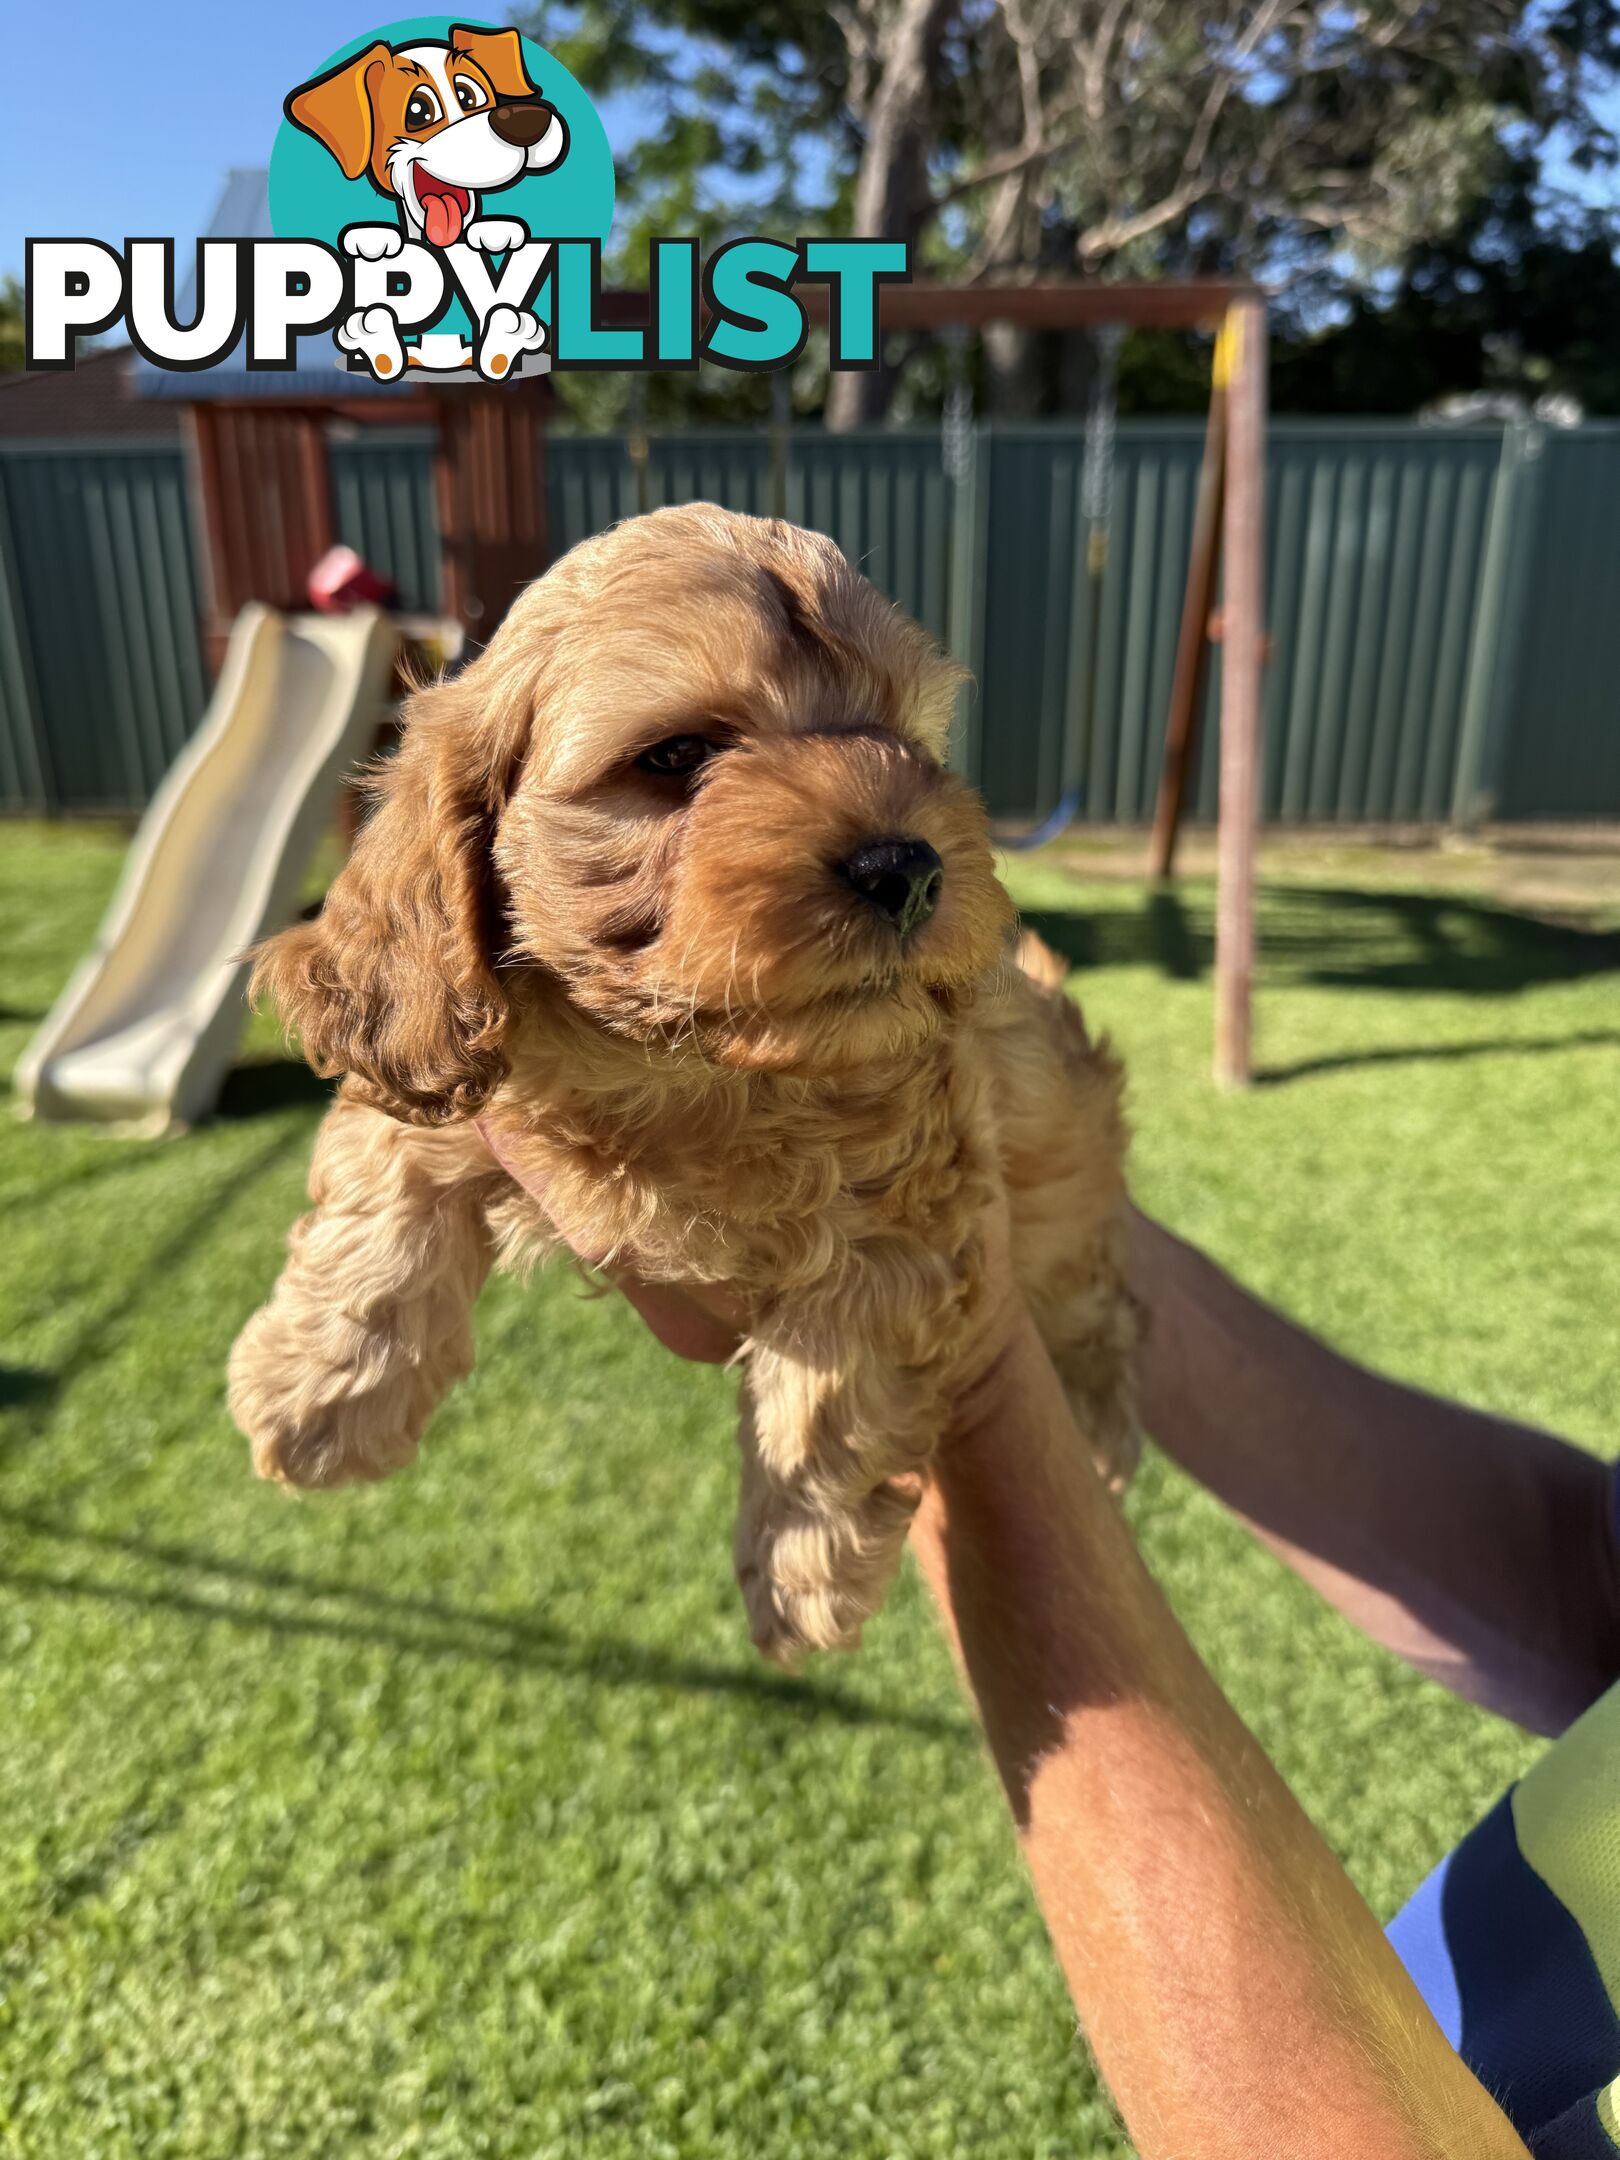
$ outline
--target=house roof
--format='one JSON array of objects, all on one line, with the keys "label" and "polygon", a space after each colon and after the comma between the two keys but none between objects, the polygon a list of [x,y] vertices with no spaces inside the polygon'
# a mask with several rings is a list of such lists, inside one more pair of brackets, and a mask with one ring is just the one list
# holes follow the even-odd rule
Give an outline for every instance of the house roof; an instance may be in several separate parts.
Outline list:
[{"label": "house roof", "polygon": [[[249,370],[244,341],[213,367],[181,372],[165,371],[138,357],[135,364],[135,380],[140,398],[173,404],[209,400],[272,400],[280,403],[385,398],[396,393],[397,385],[380,383],[364,368],[352,372],[339,365],[329,331],[295,341],[297,364],[292,370]],[[267,239],[275,237],[269,210],[268,170],[264,168],[231,168],[204,235],[205,239]],[[196,313],[195,256],[185,270],[176,301],[176,321],[192,321]],[[177,249],[177,267],[186,265],[185,249]]]},{"label": "house roof", "polygon": [[0,376],[0,441],[70,437],[125,438],[170,441],[178,439],[182,425],[180,411],[172,404],[156,404],[138,395],[134,378],[137,355],[125,345],[90,351],[71,370],[22,372]]}]

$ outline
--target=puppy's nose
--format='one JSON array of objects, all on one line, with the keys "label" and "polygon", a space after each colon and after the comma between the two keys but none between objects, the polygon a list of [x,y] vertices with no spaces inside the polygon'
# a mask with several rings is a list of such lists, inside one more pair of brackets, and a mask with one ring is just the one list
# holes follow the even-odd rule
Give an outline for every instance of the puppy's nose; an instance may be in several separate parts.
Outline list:
[{"label": "puppy's nose", "polygon": [[549,128],[553,115],[551,106],[537,99],[496,105],[490,111],[490,127],[500,140],[514,147],[528,148],[540,140]]},{"label": "puppy's nose", "polygon": [[918,928],[933,915],[941,895],[944,873],[942,861],[932,846],[917,839],[901,838],[867,843],[838,866],[855,890],[892,920],[902,936]]}]

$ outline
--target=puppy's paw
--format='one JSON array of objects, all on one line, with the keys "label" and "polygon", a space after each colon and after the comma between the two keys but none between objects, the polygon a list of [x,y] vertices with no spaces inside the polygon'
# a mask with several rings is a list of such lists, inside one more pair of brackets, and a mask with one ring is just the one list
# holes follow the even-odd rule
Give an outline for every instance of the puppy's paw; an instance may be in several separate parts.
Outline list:
[{"label": "puppy's paw", "polygon": [[1141,1428],[1131,1418],[1092,1432],[1092,1453],[1098,1471],[1106,1485],[1116,1498],[1122,1498],[1127,1491],[1140,1465],[1142,1446]]},{"label": "puppy's paw", "polygon": [[239,1335],[229,1359],[227,1401],[232,1418],[249,1441],[256,1474],[286,1487],[309,1490],[377,1480],[409,1465],[415,1458],[429,1406],[421,1402],[411,1373],[395,1371],[386,1341],[370,1342],[357,1326],[347,1354],[336,1360],[300,1340],[273,1303],[256,1314]]},{"label": "puppy's paw", "polygon": [[529,238],[527,226],[522,220],[514,217],[486,216],[468,222],[462,237],[465,243],[477,250],[489,254],[504,253],[524,245]]},{"label": "puppy's paw", "polygon": [[354,258],[372,261],[389,259],[403,251],[403,234],[396,225],[359,225],[345,227],[340,236],[340,243],[345,253]]},{"label": "puppy's paw", "polygon": [[404,356],[397,319],[391,310],[379,303],[353,312],[335,330],[336,342],[345,350],[361,353],[377,380],[396,381],[404,371]]},{"label": "puppy's paw", "polygon": [[917,1496],[886,1485],[846,1511],[824,1512],[792,1497],[774,1505],[747,1507],[739,1518],[735,1560],[753,1642],[767,1660],[792,1670],[809,1651],[858,1649],[864,1623],[879,1611],[896,1572]]},{"label": "puppy's paw", "polygon": [[543,349],[546,341],[546,326],[534,315],[503,304],[492,308],[482,327],[478,351],[478,370],[486,379],[500,380],[508,373],[515,359],[525,351]]}]

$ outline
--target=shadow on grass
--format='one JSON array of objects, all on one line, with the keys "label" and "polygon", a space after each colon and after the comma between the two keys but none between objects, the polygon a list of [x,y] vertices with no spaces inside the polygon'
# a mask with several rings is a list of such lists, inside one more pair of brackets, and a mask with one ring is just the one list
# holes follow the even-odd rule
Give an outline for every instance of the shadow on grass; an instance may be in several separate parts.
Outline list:
[{"label": "shadow on grass", "polygon": [[[1261,919],[1262,953],[1272,948],[1304,980],[1319,985],[1496,996],[1620,971],[1620,931],[1588,928],[1470,898],[1334,887],[1288,887],[1269,891]],[[1291,902],[1321,918],[1314,922]]]},{"label": "shadow on grass", "polygon": [[132,1171],[149,1170],[159,1158],[159,1149],[169,1143],[142,1138],[133,1139],[107,1134],[98,1136],[95,1151],[66,1167],[52,1169],[48,1177],[19,1194],[19,1205],[42,1205],[75,1188],[96,1184]]},{"label": "shadow on grass", "polygon": [[[1261,983],[1493,996],[1620,972],[1620,930],[1584,927],[1461,895],[1270,883],[1260,888],[1258,918]],[[1110,907],[1090,899],[1071,910],[1048,907],[1023,910],[1023,920],[1076,968],[1150,967],[1173,981],[1200,981],[1211,966],[1214,947],[1213,904],[1207,886],[1184,893],[1166,887]]]},{"label": "shadow on grass", "polygon": [[[118,1353],[126,1324],[150,1299],[173,1295],[173,1273],[197,1253],[207,1228],[225,1204],[271,1173],[285,1156],[307,1145],[302,1128],[277,1133],[248,1162],[229,1164],[186,1210],[172,1230],[161,1236],[137,1264],[120,1268],[121,1288],[90,1311],[54,1369],[27,1371],[27,1389],[10,1400],[16,1412],[7,1440],[0,1443],[0,1458],[43,1435],[59,1396],[90,1369]],[[105,1169],[151,1158],[143,1153],[105,1158]],[[68,1176],[74,1182],[91,1173],[82,1165]]]},{"label": "shadow on grass", "polygon": [[60,1385],[57,1375],[33,1368],[0,1366],[0,1409],[33,1409],[53,1401]]},{"label": "shadow on grass", "polygon": [[1170,979],[1196,982],[1205,974],[1213,956],[1213,930],[1208,920],[1191,912],[1177,893],[1165,887],[1150,894],[1144,906],[1123,908],[1021,908],[1019,919],[1078,970],[1107,967],[1153,966]]},{"label": "shadow on grass", "polygon": [[1467,1042],[1382,1046],[1321,1056],[1256,1070],[1253,1077],[1255,1086],[1276,1086],[1300,1079],[1346,1070],[1395,1064],[1462,1062],[1482,1056],[1553,1054],[1581,1048],[1620,1047],[1620,1030],[1589,1029],[1573,1031],[1563,1036],[1496,1038]]},{"label": "shadow on grass", "polygon": [[213,1113],[217,1120],[239,1122],[297,1107],[324,1109],[334,1095],[336,1083],[321,1079],[303,1061],[283,1058],[239,1063],[227,1074]]},{"label": "shadow on grass", "polygon": [[[889,1725],[934,1738],[966,1738],[972,1728],[964,1721],[871,1705],[833,1683],[781,1675],[760,1667],[718,1665],[615,1638],[575,1640],[529,1615],[498,1613],[351,1583],[306,1577],[289,1570],[215,1555],[189,1547],[79,1528],[33,1511],[0,1507],[0,1522],[32,1536],[159,1566],[178,1577],[201,1576],[299,1601],[270,1608],[204,1595],[181,1579],[152,1589],[80,1574],[0,1566],[0,1585],[27,1594],[73,1598],[178,1615],[274,1634],[353,1642],[431,1659],[465,1659],[517,1669],[557,1671],[611,1686],[665,1687],[739,1697],[807,1719],[825,1715],[851,1725]],[[322,1601],[340,1606],[336,1614],[307,1609]]]}]

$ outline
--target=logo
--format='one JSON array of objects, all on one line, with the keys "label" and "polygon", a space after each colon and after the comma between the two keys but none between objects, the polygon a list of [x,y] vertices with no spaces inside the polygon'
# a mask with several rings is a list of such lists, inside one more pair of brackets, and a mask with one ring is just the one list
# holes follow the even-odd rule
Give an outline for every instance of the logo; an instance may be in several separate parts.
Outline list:
[{"label": "logo", "polygon": [[288,95],[270,169],[270,216],[277,236],[325,239],[353,264],[353,307],[335,326],[337,345],[356,363],[386,382],[410,367],[437,374],[473,368],[488,381],[533,371],[548,360],[543,285],[559,240],[601,244],[607,238],[614,208],[614,172],[605,132],[588,98],[562,64],[512,28],[493,30],[432,20],[400,23],[349,47]]},{"label": "logo", "polygon": [[25,283],[25,365],[34,369],[71,368],[77,340],[124,325],[134,346],[155,366],[180,371],[211,368],[244,343],[248,367],[272,372],[300,366],[298,340],[330,333],[336,365],[384,383],[427,379],[502,382],[551,369],[692,369],[703,359],[740,371],[787,367],[808,341],[803,285],[825,283],[831,366],[844,369],[877,365],[879,287],[910,275],[902,243],[739,238],[702,260],[695,239],[662,236],[651,241],[647,323],[603,323],[601,257],[614,217],[614,166],[605,130],[587,94],[560,61],[520,32],[437,16],[406,19],[349,42],[288,92],[268,171],[270,239],[208,238],[198,243],[184,321],[177,309],[176,247],[172,240],[29,239]]}]

